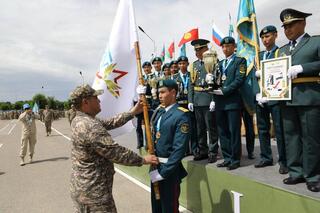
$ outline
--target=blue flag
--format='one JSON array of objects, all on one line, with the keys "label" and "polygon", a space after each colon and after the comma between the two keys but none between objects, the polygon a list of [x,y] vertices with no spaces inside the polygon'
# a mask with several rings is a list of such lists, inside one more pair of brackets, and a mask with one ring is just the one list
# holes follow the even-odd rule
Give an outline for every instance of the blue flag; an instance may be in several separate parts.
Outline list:
[{"label": "blue flag", "polygon": [[185,56],[186,58],[186,46],[187,45],[183,44],[180,49],[180,56]]},{"label": "blue flag", "polygon": [[254,69],[255,62],[255,58],[258,57],[259,47],[259,41],[257,31],[257,25],[254,4],[253,0],[240,0],[238,13],[237,26],[237,31],[239,36],[237,46],[237,56],[244,57],[247,61],[247,70],[246,74],[247,74],[246,80],[244,84],[241,89],[241,92],[244,104],[249,113],[253,113],[255,109],[255,95],[252,88],[254,81],[255,75],[254,77],[254,72],[250,72]]}]

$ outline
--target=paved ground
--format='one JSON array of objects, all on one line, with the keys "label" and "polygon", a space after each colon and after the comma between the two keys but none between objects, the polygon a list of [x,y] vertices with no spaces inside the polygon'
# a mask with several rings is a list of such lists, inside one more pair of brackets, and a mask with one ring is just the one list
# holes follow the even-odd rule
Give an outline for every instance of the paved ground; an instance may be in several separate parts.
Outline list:
[{"label": "paved ground", "polygon": [[[70,143],[67,137],[70,137],[70,130],[66,120],[62,119],[54,122],[53,127],[66,136],[66,138],[54,131],[51,137],[46,137],[44,127],[40,122],[37,122],[38,141],[36,145],[36,150],[33,163],[23,166],[19,166],[19,153],[21,130],[21,125],[17,120],[9,121],[0,121],[0,213],[30,212],[35,213],[54,213],[73,212],[72,203],[69,193],[69,180],[71,163],[70,162]],[[130,181],[118,173],[116,173],[114,187],[114,196],[119,213],[130,212],[135,213],[146,212],[150,212],[150,194],[144,189]]]},{"label": "paved ground", "polygon": [[[21,124],[15,120],[0,120],[0,213],[8,213],[25,212],[40,213],[73,212],[72,203],[69,194],[70,156],[70,127],[64,118],[53,123],[53,127],[59,132],[54,131],[51,137],[46,137],[43,124],[37,121],[38,139],[33,163],[23,166],[19,166],[19,155],[21,131]],[[119,213],[129,212],[131,213],[150,212],[150,195],[148,191],[137,185],[118,173],[116,172],[113,192]],[[282,183],[282,179],[288,176],[278,174],[278,165],[256,170],[253,165],[258,161],[259,149],[259,144],[256,142],[255,152],[256,160],[248,160],[246,156],[245,146],[243,145],[242,167],[230,172],[243,176],[254,179],[258,181],[301,194],[320,199],[320,193],[314,193],[310,192],[306,189],[305,184],[299,184],[295,186],[287,186]],[[135,134],[133,132],[116,138],[116,141],[135,150]],[[276,148],[273,142],[274,158],[276,160]],[[209,164],[208,167],[216,167],[215,164]],[[200,161],[199,164],[206,164],[206,161]],[[192,160],[191,156],[184,159],[187,160]]]}]

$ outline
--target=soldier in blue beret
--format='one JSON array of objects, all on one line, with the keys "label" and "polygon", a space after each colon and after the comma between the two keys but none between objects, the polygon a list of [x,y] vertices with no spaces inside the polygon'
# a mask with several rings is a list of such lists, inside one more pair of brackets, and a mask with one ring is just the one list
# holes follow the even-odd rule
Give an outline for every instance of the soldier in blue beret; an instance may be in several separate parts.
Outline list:
[{"label": "soldier in blue beret", "polygon": [[158,108],[151,119],[152,133],[156,155],[159,159],[160,163],[157,167],[157,169],[150,172],[151,183],[158,182],[160,191],[161,199],[160,201],[155,199],[154,186],[151,187],[152,209],[152,213],[162,213],[179,212],[179,206],[180,184],[182,179],[186,177],[187,173],[181,162],[185,154],[189,139],[190,139],[190,120],[188,110],[179,106],[176,102],[176,97],[178,90],[178,84],[173,80],[159,80],[159,96],[161,103],[161,107]]},{"label": "soldier in blue beret", "polygon": [[[257,102],[256,107],[256,113],[257,121],[258,133],[260,144],[260,161],[255,166],[255,168],[260,168],[273,165],[273,159],[271,146],[271,142],[270,129],[271,129],[270,116],[271,116],[275,132],[276,139],[279,158],[278,161],[280,166],[279,171],[280,174],[287,174],[288,172],[286,157],[285,145],[283,133],[282,120],[279,101],[268,101],[262,98],[260,92],[259,84],[256,82],[255,94],[257,92],[256,99]],[[259,60],[266,60],[274,58],[278,56],[279,49],[275,42],[277,38],[277,31],[276,27],[272,25],[268,25],[261,30],[260,35],[261,40],[266,49],[266,50],[259,52]],[[260,70],[256,71],[257,81],[260,77]]]},{"label": "soldier in blue beret", "polygon": [[157,78],[159,78],[163,76],[162,70],[161,69],[162,63],[162,59],[159,57],[154,57],[152,60],[152,64],[154,69],[154,73]]},{"label": "soldier in blue beret", "polygon": [[178,63],[176,60],[172,60],[169,65],[170,73],[171,77],[170,75],[170,79],[174,80],[175,79],[177,74],[179,70]]},{"label": "soldier in blue beret", "polygon": [[[217,161],[218,147],[218,138],[215,115],[214,108],[215,104],[213,100],[213,95],[209,93],[209,86],[206,82],[206,78],[207,72],[205,69],[203,61],[203,53],[208,50],[208,45],[209,41],[204,39],[199,39],[191,41],[191,45],[194,45],[195,54],[198,59],[192,63],[190,74],[190,84],[188,94],[188,107],[190,111],[194,111],[195,113],[197,130],[198,148],[197,152],[194,156],[195,161],[206,159],[208,159],[208,163],[213,163]],[[209,133],[209,139],[208,141],[207,132]]]},{"label": "soldier in blue beret", "polygon": [[241,147],[241,135],[240,131],[241,127],[241,111],[243,107],[241,96],[239,90],[245,80],[247,67],[246,66],[246,59],[241,57],[236,56],[235,51],[236,46],[235,41],[232,37],[225,37],[221,42],[222,50],[225,56],[224,60],[219,61],[219,68],[222,73],[222,88],[213,91],[216,105],[216,116],[221,148],[224,161],[216,165],[219,167],[225,167],[229,170],[237,169],[240,165]]},{"label": "soldier in blue beret", "polygon": [[165,79],[169,79],[170,77],[170,63],[165,63],[162,67],[162,69],[163,77],[161,78]]},{"label": "soldier in blue beret", "polygon": [[320,57],[319,53],[320,47],[320,36],[311,36],[305,32],[306,23],[306,19],[312,13],[305,13],[291,8],[281,11],[280,18],[283,24],[284,32],[289,42],[280,48],[279,52],[279,56],[290,55],[292,65],[288,70],[288,76],[292,81],[292,97],[290,101],[286,101],[283,105],[281,111],[283,118],[283,125],[287,156],[287,163],[289,170],[289,177],[283,180],[284,183],[289,185],[307,182],[307,189],[314,192],[320,192],[320,133],[319,129],[320,117],[320,79],[319,75],[320,65]]}]

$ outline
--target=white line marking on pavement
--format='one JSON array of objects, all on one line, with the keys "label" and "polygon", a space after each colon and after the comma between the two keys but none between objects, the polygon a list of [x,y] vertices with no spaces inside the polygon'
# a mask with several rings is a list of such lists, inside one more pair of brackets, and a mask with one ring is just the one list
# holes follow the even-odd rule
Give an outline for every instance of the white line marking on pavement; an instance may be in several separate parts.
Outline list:
[{"label": "white line marking on pavement", "polygon": [[0,129],[0,131],[4,130],[5,129],[9,126],[9,122],[7,125]]},{"label": "white line marking on pavement", "polygon": [[[129,180],[139,186],[145,190],[149,192],[151,192],[151,191],[150,187],[140,182],[134,178],[128,175],[122,171],[116,168],[115,167],[115,171],[119,173],[121,175]],[[190,211],[183,207],[184,206],[179,205],[179,211],[183,211],[185,213],[191,213]],[[71,141],[71,139],[60,132],[54,128],[52,126],[52,129],[56,131],[59,134],[64,137],[68,140]]]},{"label": "white line marking on pavement", "polygon": [[16,125],[16,122],[9,131],[8,134],[9,135],[12,131]]}]

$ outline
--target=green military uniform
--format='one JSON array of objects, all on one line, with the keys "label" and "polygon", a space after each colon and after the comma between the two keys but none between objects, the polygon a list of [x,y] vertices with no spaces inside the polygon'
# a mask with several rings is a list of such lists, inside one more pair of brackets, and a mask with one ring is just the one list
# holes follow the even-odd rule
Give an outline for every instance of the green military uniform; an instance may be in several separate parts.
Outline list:
[{"label": "green military uniform", "polygon": [[[159,159],[160,163],[157,167],[158,172],[163,179],[159,181],[158,180],[161,199],[156,201],[153,187],[151,187],[152,211],[154,213],[170,213],[179,212],[179,206],[180,184],[182,179],[187,176],[187,173],[181,162],[184,156],[190,136],[189,130],[190,128],[190,121],[187,109],[181,107],[176,103],[166,107],[167,108],[159,107],[151,120],[152,128],[152,133],[156,155]],[[162,86],[160,84],[159,87],[169,87],[174,84],[177,84],[172,80],[164,80]]]},{"label": "green military uniform", "polygon": [[[241,124],[241,117],[242,101],[239,89],[242,85],[245,80],[246,74],[246,61],[243,57],[238,57],[234,54],[225,59],[219,62],[219,68],[222,73],[222,85],[221,90],[222,94],[214,91],[215,96],[214,97],[216,105],[215,107],[216,111],[216,117],[219,136],[222,153],[224,159],[223,163],[216,165],[219,167],[228,167],[228,169],[235,169],[240,166],[241,148],[241,134],[240,130]],[[221,41],[221,45],[225,44],[229,44],[236,43],[232,37],[226,37]]]},{"label": "green military uniform", "polygon": [[[258,168],[260,167],[269,166],[273,164],[273,159],[271,146],[270,127],[271,129],[270,120],[270,115],[271,115],[275,132],[276,139],[279,158],[278,161],[280,165],[280,170],[278,171],[282,174],[287,173],[287,168],[285,145],[283,133],[283,127],[279,101],[269,101],[269,102],[256,105],[256,111],[258,132],[260,144],[260,162],[254,166]],[[278,46],[274,45],[270,51],[263,51],[259,53],[259,57],[260,61],[275,58],[279,50]],[[260,37],[265,34],[270,33],[276,33],[277,29],[273,26],[269,25],[262,29],[260,33]],[[259,93],[260,91],[259,85],[254,93]]]},{"label": "green military uniform", "polygon": [[[175,81],[177,82],[179,90],[177,96],[177,103],[182,107],[186,109],[188,109],[188,91],[190,84],[190,73],[188,72],[187,71],[184,75],[180,70],[175,76]],[[190,133],[191,133],[190,146],[187,147],[187,154],[195,154],[197,150],[197,144],[198,146],[197,140],[196,121],[194,112],[189,111],[188,113],[190,117],[191,122],[191,126]],[[177,60],[177,62],[184,61],[188,62],[188,58],[184,56],[180,56]]]},{"label": "green military uniform", "polygon": [[[318,125],[320,124],[320,80],[319,76],[320,64],[320,36],[311,36],[306,33],[298,38],[296,42],[294,40],[280,48],[279,55],[291,55],[294,68],[302,68],[296,78],[292,77],[292,100],[285,102],[282,109],[284,132],[287,155],[287,161],[290,177],[283,181],[287,184],[295,184],[303,181],[303,177],[307,182],[308,190],[319,192],[320,188],[320,133]],[[285,28],[290,24],[297,21],[304,21],[307,16],[312,15],[291,9],[287,9],[282,12],[280,16]],[[294,70],[292,66],[287,73],[293,76]]]},{"label": "green military uniform", "polygon": [[[197,129],[198,148],[198,152],[195,156],[195,160],[199,160],[204,159],[209,157],[209,161],[215,162],[218,152],[218,138],[216,122],[215,118],[216,114],[214,111],[210,111],[209,108],[210,104],[213,100],[213,95],[209,91],[209,86],[206,82],[206,77],[207,73],[205,69],[203,61],[197,60],[192,63],[192,70],[190,70],[191,82],[189,87],[188,98],[188,102],[193,104],[195,114]],[[206,46],[208,41],[203,39],[199,39],[191,42],[195,49],[204,45]],[[209,135],[209,145],[208,147],[207,135],[207,131]]]}]

